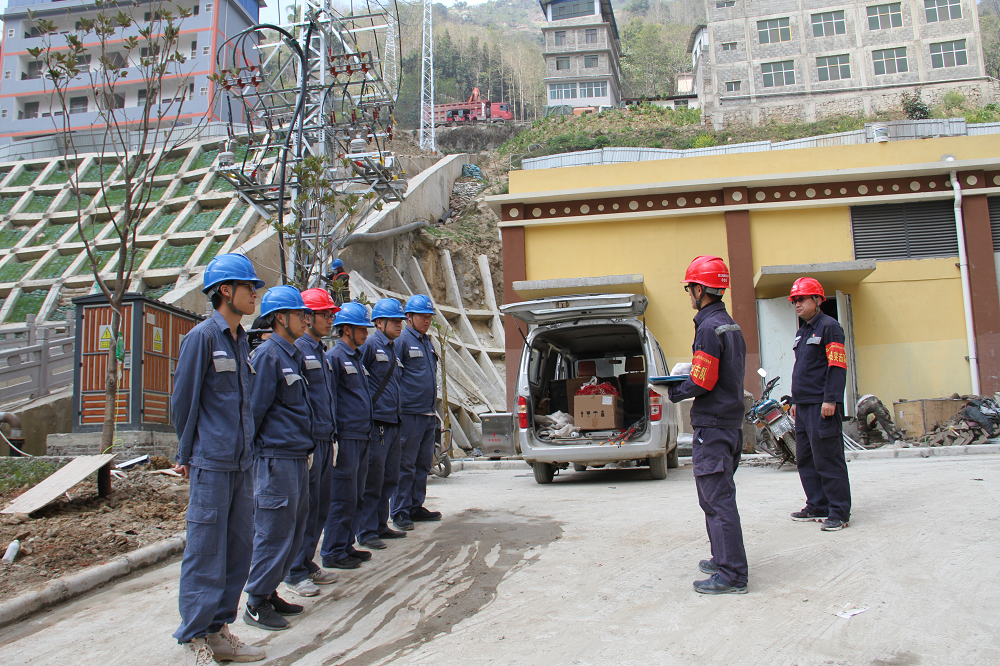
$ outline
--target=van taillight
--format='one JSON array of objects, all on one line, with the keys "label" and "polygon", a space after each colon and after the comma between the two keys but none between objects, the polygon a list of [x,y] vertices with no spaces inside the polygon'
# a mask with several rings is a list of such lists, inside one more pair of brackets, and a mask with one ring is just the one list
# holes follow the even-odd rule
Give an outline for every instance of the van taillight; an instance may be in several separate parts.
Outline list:
[{"label": "van taillight", "polygon": [[661,420],[662,411],[661,402],[661,398],[659,394],[651,388],[649,394],[649,401],[650,405],[649,416],[649,420],[653,422]]},{"label": "van taillight", "polygon": [[518,401],[518,413],[519,429],[526,429],[529,427],[528,423],[527,402],[525,396],[519,396]]}]

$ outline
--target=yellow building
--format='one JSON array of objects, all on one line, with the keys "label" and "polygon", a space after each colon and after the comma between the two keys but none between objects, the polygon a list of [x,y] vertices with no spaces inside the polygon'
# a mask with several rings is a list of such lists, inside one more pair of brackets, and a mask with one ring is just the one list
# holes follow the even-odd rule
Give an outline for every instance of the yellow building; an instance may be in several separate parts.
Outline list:
[{"label": "yellow building", "polygon": [[[664,349],[668,363],[690,359],[693,311],[680,283],[688,262],[698,254],[719,255],[728,261],[733,283],[724,300],[745,334],[748,351],[746,388],[759,394],[758,366],[790,379],[792,339],[798,324],[785,297],[794,279],[807,274],[820,280],[830,300],[826,309],[839,319],[847,332],[851,375],[846,400],[851,413],[855,397],[872,392],[886,402],[972,392],[976,382],[984,395],[1000,390],[1000,360],[995,351],[1000,325],[1000,304],[993,239],[1000,235],[1000,179],[1000,135],[913,140],[510,172],[510,194],[488,198],[501,220],[504,257],[505,301],[510,302],[549,294],[603,291],[597,283],[616,283],[615,291],[644,293],[650,301],[645,320]],[[508,396],[513,395],[511,379],[520,355],[521,337],[507,318]],[[959,265],[959,234],[964,232],[968,266],[967,295]],[[957,194],[950,181],[953,171],[961,184]]]}]

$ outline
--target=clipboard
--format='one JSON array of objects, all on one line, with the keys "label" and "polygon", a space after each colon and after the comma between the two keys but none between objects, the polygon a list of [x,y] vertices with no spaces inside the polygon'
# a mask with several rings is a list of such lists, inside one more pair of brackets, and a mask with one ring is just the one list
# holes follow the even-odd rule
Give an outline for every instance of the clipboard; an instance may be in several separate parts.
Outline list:
[{"label": "clipboard", "polygon": [[690,377],[688,375],[672,375],[668,376],[662,376],[650,377],[648,380],[653,391],[664,398],[669,398],[668,389],[669,385],[681,383]]}]

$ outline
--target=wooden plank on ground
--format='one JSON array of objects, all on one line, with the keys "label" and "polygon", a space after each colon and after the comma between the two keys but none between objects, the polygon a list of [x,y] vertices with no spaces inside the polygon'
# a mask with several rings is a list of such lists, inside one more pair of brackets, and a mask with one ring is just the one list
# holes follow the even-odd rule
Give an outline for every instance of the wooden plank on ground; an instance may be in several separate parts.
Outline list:
[{"label": "wooden plank on ground", "polygon": [[5,508],[0,513],[22,513],[29,514],[42,508],[60,497],[71,488],[102,467],[109,464],[116,454],[103,454],[92,456],[79,456],[21,495]]}]

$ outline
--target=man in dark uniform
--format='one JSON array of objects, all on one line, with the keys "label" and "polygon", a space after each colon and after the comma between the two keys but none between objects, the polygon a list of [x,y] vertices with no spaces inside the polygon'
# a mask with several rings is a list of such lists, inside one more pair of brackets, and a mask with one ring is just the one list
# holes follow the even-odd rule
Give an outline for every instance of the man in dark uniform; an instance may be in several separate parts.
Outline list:
[{"label": "man in dark uniform", "polygon": [[693,467],[700,505],[706,516],[706,526],[711,545],[712,558],[699,562],[699,569],[712,577],[694,583],[694,591],[705,594],[746,593],[747,589],[748,568],[736,498],[734,475],[741,458],[744,409],[743,392],[746,347],[740,328],[729,315],[721,298],[729,283],[729,270],[720,257],[698,256],[688,267],[684,280],[693,307],[696,311],[691,375],[684,382],[670,387],[669,394],[672,403],[694,397],[690,421],[695,430],[693,441]]},{"label": "man in dark uniform", "polygon": [[842,427],[843,399],[846,383],[847,368],[843,329],[835,319],[821,312],[819,306],[825,299],[823,288],[817,280],[803,276],[794,282],[789,298],[794,304],[795,312],[805,323],[797,332],[794,344],[795,362],[792,378],[792,415],[796,423],[796,457],[799,474],[807,499],[806,508],[791,514],[793,519],[799,521],[823,521],[823,531],[837,531],[849,525],[851,506],[850,487],[843,443]]}]

